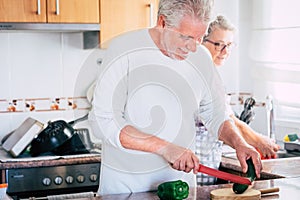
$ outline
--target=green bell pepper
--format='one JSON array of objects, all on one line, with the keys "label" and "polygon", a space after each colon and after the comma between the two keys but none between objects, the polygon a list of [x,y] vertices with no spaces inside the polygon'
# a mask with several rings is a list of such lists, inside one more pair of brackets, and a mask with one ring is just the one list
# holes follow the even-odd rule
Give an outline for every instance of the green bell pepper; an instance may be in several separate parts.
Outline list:
[{"label": "green bell pepper", "polygon": [[175,180],[177,181],[173,181],[165,182],[159,185],[158,188],[157,194],[161,200],[180,200],[185,199],[188,197],[189,193],[189,187],[187,183],[180,180]]}]

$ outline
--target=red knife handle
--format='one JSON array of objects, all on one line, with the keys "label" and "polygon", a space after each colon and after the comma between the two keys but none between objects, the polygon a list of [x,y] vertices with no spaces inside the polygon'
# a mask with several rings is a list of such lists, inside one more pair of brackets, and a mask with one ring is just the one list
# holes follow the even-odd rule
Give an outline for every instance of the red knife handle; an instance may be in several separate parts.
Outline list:
[{"label": "red knife handle", "polygon": [[221,179],[230,181],[234,183],[244,184],[247,185],[251,185],[251,183],[250,179],[243,177],[228,173],[221,171],[205,166],[201,164],[199,164],[199,167],[198,172],[202,172],[202,173],[210,175]]}]

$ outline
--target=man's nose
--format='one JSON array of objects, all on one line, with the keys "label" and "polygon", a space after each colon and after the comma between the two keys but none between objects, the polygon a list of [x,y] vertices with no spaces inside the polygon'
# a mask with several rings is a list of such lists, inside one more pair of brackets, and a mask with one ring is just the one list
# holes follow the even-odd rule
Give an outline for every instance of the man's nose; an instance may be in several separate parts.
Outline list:
[{"label": "man's nose", "polygon": [[193,39],[189,39],[187,45],[186,46],[189,51],[194,52],[195,52],[197,48],[197,44],[198,42],[197,41]]}]

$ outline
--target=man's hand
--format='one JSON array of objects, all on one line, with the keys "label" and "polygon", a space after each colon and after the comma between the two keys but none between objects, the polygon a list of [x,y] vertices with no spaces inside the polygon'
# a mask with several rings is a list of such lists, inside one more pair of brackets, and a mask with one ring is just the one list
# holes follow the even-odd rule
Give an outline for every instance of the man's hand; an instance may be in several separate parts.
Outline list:
[{"label": "man's hand", "polygon": [[165,160],[169,162],[173,169],[180,170],[178,171],[190,172],[192,169],[195,174],[198,172],[199,164],[199,160],[197,156],[190,150],[174,144],[170,143],[168,143],[163,147],[156,152],[157,154],[162,156]]},{"label": "man's hand", "polygon": [[260,178],[260,174],[262,169],[262,164],[261,162],[259,153],[255,150],[255,148],[250,145],[246,145],[242,144],[243,145],[237,145],[236,147],[236,151],[237,157],[241,165],[242,169],[243,172],[246,173],[248,169],[248,166],[246,162],[249,158],[252,158],[253,163],[255,167],[255,170],[257,178]]},{"label": "man's hand", "polygon": [[247,159],[252,158],[253,163],[255,167],[256,175],[259,179],[262,168],[262,165],[260,157],[260,155],[256,149],[245,141],[245,139],[239,134],[238,129],[235,125],[233,121],[226,120],[223,124],[219,131],[219,139],[223,141],[226,145],[227,144],[232,147],[236,150],[237,157],[241,165],[243,172],[246,173],[248,167],[246,161]]}]

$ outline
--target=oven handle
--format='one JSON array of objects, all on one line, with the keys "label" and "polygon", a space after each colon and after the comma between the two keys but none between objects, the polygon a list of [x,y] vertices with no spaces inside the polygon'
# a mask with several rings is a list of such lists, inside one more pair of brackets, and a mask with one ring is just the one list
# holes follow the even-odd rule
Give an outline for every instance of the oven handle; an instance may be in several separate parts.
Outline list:
[{"label": "oven handle", "polygon": [[28,199],[41,200],[46,200],[63,199],[74,199],[87,198],[91,199],[98,196],[98,194],[93,192],[82,192],[80,193],[73,193],[67,194],[55,195],[51,195],[44,197],[31,197]]}]

